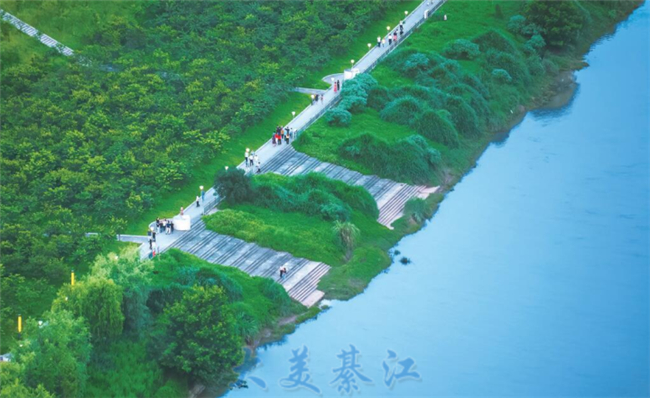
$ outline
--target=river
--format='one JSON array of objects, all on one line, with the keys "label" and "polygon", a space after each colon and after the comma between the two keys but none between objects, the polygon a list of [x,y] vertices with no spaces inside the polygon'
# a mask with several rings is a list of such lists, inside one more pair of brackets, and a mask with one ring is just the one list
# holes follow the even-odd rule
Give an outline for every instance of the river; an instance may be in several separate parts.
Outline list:
[{"label": "river", "polygon": [[[413,261],[406,266],[395,262],[387,272],[375,278],[364,293],[346,302],[333,302],[331,308],[279,343],[258,349],[260,363],[244,376],[250,388],[231,391],[227,397],[264,396],[308,397],[318,395],[304,388],[284,390],[278,380],[290,376],[292,351],[305,346],[309,351],[309,382],[322,390],[322,396],[339,396],[334,369],[341,366],[340,350],[351,351],[350,343],[361,353],[355,359],[358,372],[373,381],[366,384],[355,375],[360,396],[647,396],[649,392],[649,333],[650,77],[649,7],[647,2],[624,23],[593,46],[586,59],[590,66],[576,73],[578,87],[570,101],[560,108],[533,111],[504,139],[490,145],[471,172],[447,195],[436,215],[419,232],[402,240],[397,249]],[[387,349],[393,350],[401,361],[410,357],[420,378],[400,379],[389,389],[381,362],[386,361],[390,375],[396,362],[387,360]],[[249,376],[257,377],[268,386],[263,390]],[[394,376],[409,370],[398,366]]]}]

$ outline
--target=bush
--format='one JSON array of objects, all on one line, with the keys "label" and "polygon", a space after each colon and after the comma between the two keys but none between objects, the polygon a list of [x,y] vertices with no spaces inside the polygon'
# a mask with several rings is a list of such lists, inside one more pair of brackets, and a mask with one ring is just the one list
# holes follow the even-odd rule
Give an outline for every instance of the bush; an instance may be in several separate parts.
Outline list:
[{"label": "bush", "polygon": [[219,197],[228,203],[233,204],[247,201],[252,197],[253,193],[250,177],[245,174],[244,170],[232,167],[227,170],[222,170],[217,173],[214,185]]},{"label": "bush", "polygon": [[524,46],[524,50],[529,53],[538,53],[544,48],[546,44],[542,36],[538,34],[535,34],[526,42]]},{"label": "bush", "polygon": [[487,54],[486,60],[488,65],[493,69],[503,69],[507,71],[515,82],[519,83],[528,84],[530,81],[530,76],[525,64],[524,64],[520,58],[511,54],[499,51],[490,50]]},{"label": "bush", "polygon": [[488,99],[490,98],[490,92],[486,85],[478,78],[473,75],[463,75],[462,82],[475,89],[483,98]]},{"label": "bush", "polygon": [[492,77],[496,82],[501,83],[510,83],[512,82],[512,78],[508,72],[506,70],[502,69],[494,69],[492,72]]},{"label": "bush", "polygon": [[322,218],[329,221],[348,221],[350,218],[350,213],[348,209],[339,204],[335,203],[328,204],[322,204],[320,207],[320,213]]},{"label": "bush", "polygon": [[354,79],[345,81],[341,90],[341,94],[344,99],[349,96],[361,97],[366,99],[370,90],[378,84],[376,80],[370,75],[366,73],[357,75]]},{"label": "bush", "polygon": [[529,56],[526,60],[526,64],[528,69],[532,75],[539,76],[545,74],[545,69],[543,65],[542,60],[537,54],[536,54]]},{"label": "bush", "polygon": [[404,209],[404,215],[411,218],[414,221],[418,223],[422,222],[428,218],[429,214],[429,210],[427,204],[425,200],[420,198],[410,198],[406,203]]},{"label": "bush", "polygon": [[489,31],[483,34],[472,40],[475,43],[479,45],[483,52],[486,52],[490,49],[508,53],[513,54],[517,53],[517,50],[514,44],[507,38],[497,31],[493,30],[489,30]]},{"label": "bush", "polygon": [[477,114],[467,103],[463,98],[455,96],[449,96],[446,101],[445,108],[451,114],[453,123],[460,134],[466,137],[476,137],[481,134],[480,125]]},{"label": "bush", "polygon": [[544,58],[542,62],[542,66],[543,66],[546,73],[552,76],[556,76],[559,72],[559,68],[557,64],[551,60],[547,58]]},{"label": "bush", "polygon": [[419,85],[408,85],[391,90],[391,97],[398,99],[402,97],[412,97],[421,102],[433,108],[441,107],[444,101],[444,93],[436,89],[432,89]]},{"label": "bush", "polygon": [[386,87],[378,85],[372,88],[368,93],[367,106],[380,112],[384,107],[391,100],[390,92]]},{"label": "bush", "polygon": [[417,132],[423,136],[432,140],[433,141],[441,143],[449,147],[456,148],[459,144],[459,138],[456,129],[450,119],[449,112],[442,110],[428,110],[424,112],[414,121],[413,126]]},{"label": "bush", "polygon": [[402,63],[401,70],[408,76],[413,77],[422,71],[427,71],[429,67],[429,59],[425,54],[421,53],[416,53],[407,57],[403,64]]},{"label": "bush", "polygon": [[446,60],[439,64],[431,70],[431,74],[438,82],[440,87],[451,85],[455,84],[459,82],[463,75],[462,69],[459,63],[455,60]]},{"label": "bush", "polygon": [[464,39],[457,39],[447,44],[443,50],[443,55],[450,58],[457,59],[474,59],[480,55],[480,51],[478,45],[468,40]]},{"label": "bush", "polygon": [[342,107],[338,106],[326,112],[325,118],[326,122],[331,125],[342,127],[346,127],[350,125],[352,117],[351,113]]},{"label": "bush", "polygon": [[574,42],[583,26],[585,17],[574,1],[563,1],[555,2],[534,1],[527,4],[526,13],[528,20],[540,27],[547,43],[551,46],[561,48]]},{"label": "bush", "polygon": [[349,112],[354,113],[358,113],[363,111],[366,105],[367,99],[364,97],[353,95],[349,95],[344,97],[338,107],[344,109],[345,109]]},{"label": "bush", "polygon": [[380,115],[383,120],[404,125],[408,125],[412,119],[417,117],[422,110],[420,103],[412,96],[406,96],[395,99],[391,102],[381,111]]},{"label": "bush", "polygon": [[386,178],[425,184],[431,182],[435,176],[440,163],[440,156],[437,150],[429,147],[425,139],[417,134],[398,141],[390,143],[367,133],[344,141],[339,148],[339,153],[343,158],[352,160],[370,169],[373,173]]},{"label": "bush", "polygon": [[513,15],[509,20],[507,24],[507,30],[514,34],[521,34],[521,33],[526,21],[525,17],[521,15]]}]

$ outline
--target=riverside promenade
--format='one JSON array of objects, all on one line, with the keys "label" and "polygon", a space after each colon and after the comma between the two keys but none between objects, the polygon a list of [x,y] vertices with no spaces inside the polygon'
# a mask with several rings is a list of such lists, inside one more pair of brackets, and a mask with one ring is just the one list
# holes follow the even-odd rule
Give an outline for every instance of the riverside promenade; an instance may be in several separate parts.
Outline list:
[{"label": "riverside promenade", "polygon": [[[288,253],[279,252],[208,230],[202,220],[202,216],[216,212],[219,199],[213,187],[206,191],[198,207],[194,201],[184,209],[184,215],[191,217],[191,227],[189,231],[178,231],[170,235],[158,234],[154,248],[155,253],[162,253],[171,248],[177,248],[212,263],[236,267],[254,276],[270,277],[284,286],[290,296],[304,305],[312,306],[322,298],[324,293],[317,290],[318,282],[331,269],[327,264],[295,257]],[[416,197],[424,198],[437,191],[438,187],[413,186],[374,176],[368,176],[333,164],[327,163],[298,152],[290,145],[273,146],[270,140],[257,149],[250,148],[259,156],[262,173],[272,172],[289,176],[317,172],[323,173],[330,178],[365,187],[377,201],[379,212],[378,222],[390,228],[392,223],[403,215],[404,206],[409,199]],[[395,45],[381,47],[373,46],[354,66],[356,74],[370,71],[380,60],[403,42],[425,19],[425,11],[430,16],[444,1],[424,1],[404,19],[404,34]],[[300,134],[331,107],[338,102],[338,94],[332,89],[320,90],[323,100],[307,107],[295,117],[287,126]],[[134,242],[148,241],[146,237],[122,235],[117,239]],[[237,167],[253,174],[257,167],[246,168],[243,159],[245,148],[242,148],[242,162]],[[151,253],[148,242],[141,245],[141,257],[149,256]],[[280,280],[278,271],[284,265],[288,270],[288,276]],[[273,132],[270,126],[269,135]]]}]

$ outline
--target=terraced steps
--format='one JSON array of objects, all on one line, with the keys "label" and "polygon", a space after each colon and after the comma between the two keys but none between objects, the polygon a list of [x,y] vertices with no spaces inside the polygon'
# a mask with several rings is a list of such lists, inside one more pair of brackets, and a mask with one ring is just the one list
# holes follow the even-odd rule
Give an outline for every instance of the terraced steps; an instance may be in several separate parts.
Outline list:
[{"label": "terraced steps", "polygon": [[320,161],[305,154],[298,152],[290,145],[284,144],[276,149],[276,154],[268,161],[266,166],[262,165],[262,171],[275,173],[288,176],[301,175],[310,172],[322,173],[329,178],[339,180],[352,185],[360,185],[367,189],[377,202],[380,214],[378,220],[381,224],[391,228],[392,223],[403,215],[404,206],[409,199],[416,197],[424,198],[437,190],[437,187],[413,186],[374,176],[367,176],[334,164]]},{"label": "terraced steps", "polygon": [[[199,220],[193,225],[191,230],[187,232],[177,232],[183,235],[175,241],[167,248],[172,247],[194,255],[212,263],[235,267],[253,276],[268,277],[283,285],[288,292],[289,296],[305,305],[310,306],[316,303],[323,294],[317,290],[318,281],[329,271],[330,267],[326,264],[292,256],[290,253],[278,252],[232,237],[220,234],[206,229],[204,222]],[[287,267],[288,273],[284,279],[279,279],[279,269],[283,266]]]}]

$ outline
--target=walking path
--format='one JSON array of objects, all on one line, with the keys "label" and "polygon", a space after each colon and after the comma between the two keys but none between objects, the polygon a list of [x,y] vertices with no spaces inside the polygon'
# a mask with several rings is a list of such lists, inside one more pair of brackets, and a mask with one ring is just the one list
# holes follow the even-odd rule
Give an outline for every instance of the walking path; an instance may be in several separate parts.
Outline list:
[{"label": "walking path", "polygon": [[[177,248],[213,263],[237,267],[252,275],[270,277],[282,284],[291,297],[309,307],[322,299],[323,293],[317,290],[318,281],[331,269],[327,264],[294,257],[288,253],[278,252],[235,238],[218,234],[206,229],[201,216],[215,212],[219,199],[211,187],[205,194],[205,202],[198,207],[193,201],[183,212],[191,218],[191,230],[186,232],[176,232],[170,235],[158,234],[154,248],[157,254],[172,248]],[[254,152],[259,156],[262,172],[273,172],[285,175],[297,175],[312,172],[320,172],[331,178],[351,184],[363,186],[371,193],[377,202],[380,213],[378,222],[388,227],[403,214],[404,205],[410,198],[417,197],[423,198],[436,191],[439,187],[411,186],[375,176],[367,176],[340,166],[324,162],[295,151],[291,145],[273,146],[270,140]],[[430,16],[445,0],[431,2],[424,0],[404,21],[404,34],[395,46],[374,47],[353,66],[358,74],[372,69],[386,55],[392,51],[418,26],[424,21],[425,9]],[[331,89],[318,91],[323,100],[309,106],[297,115],[287,126],[300,134],[337,102],[338,95]],[[278,270],[283,265],[288,268],[288,277],[280,281]],[[244,148],[242,148],[242,163],[237,167],[253,174],[256,167],[247,169],[244,163]],[[148,243],[141,245],[141,255],[146,257],[150,253]],[[129,237],[123,240],[136,241],[145,237]],[[326,76],[325,80],[335,76],[342,80],[342,74]]]},{"label": "walking path", "polygon": [[37,38],[39,41],[47,46],[55,49],[64,55],[71,56],[75,53],[73,50],[47,35],[43,34],[33,27],[14,16],[1,9],[0,10],[0,14],[3,20],[8,22],[29,36]]}]

